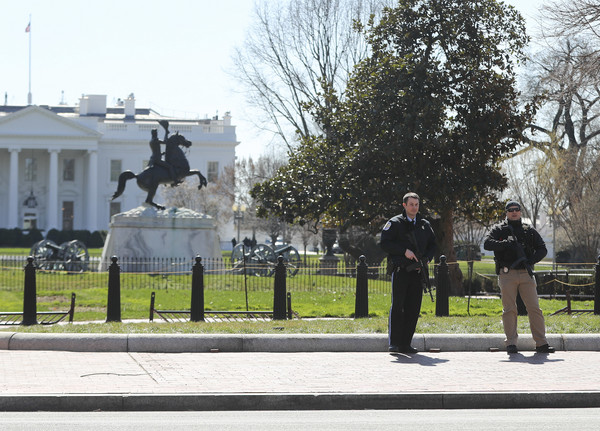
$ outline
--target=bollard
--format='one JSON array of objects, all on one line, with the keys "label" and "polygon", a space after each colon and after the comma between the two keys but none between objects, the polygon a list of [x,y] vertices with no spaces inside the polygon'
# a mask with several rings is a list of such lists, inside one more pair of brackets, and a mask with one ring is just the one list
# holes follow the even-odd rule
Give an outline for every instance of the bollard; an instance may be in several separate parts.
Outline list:
[{"label": "bollard", "polygon": [[440,262],[437,277],[438,275],[436,293],[436,316],[440,317],[445,316],[449,316],[449,295],[450,279],[446,256],[443,254],[440,258]]},{"label": "bollard", "polygon": [[359,258],[359,262],[356,269],[356,287],[355,310],[355,318],[364,318],[368,317],[368,267],[365,256],[361,255]]},{"label": "bollard", "polygon": [[71,302],[69,312],[69,323],[73,323],[74,318],[75,302],[76,298],[76,295],[73,291],[71,297]]},{"label": "bollard", "polygon": [[274,320],[286,320],[286,268],[283,262],[283,257],[279,255],[278,262],[275,269],[274,292],[273,315]]},{"label": "bollard", "polygon": [[153,322],[154,311],[155,307],[155,292],[152,292],[151,295],[150,307],[149,316],[149,322]]},{"label": "bollard", "polygon": [[112,263],[109,267],[108,288],[107,311],[107,317],[106,322],[121,322],[120,292],[120,268],[117,262],[118,260],[117,256],[112,256],[111,259]]},{"label": "bollard", "polygon": [[24,280],[23,316],[22,325],[34,325],[38,323],[37,320],[36,273],[36,268],[33,263],[33,257],[29,256],[27,259],[28,262],[24,269],[25,273]]},{"label": "bollard", "polygon": [[190,321],[195,322],[204,321],[204,268],[201,262],[202,259],[198,254],[195,258],[195,263],[192,269],[192,281],[191,304],[191,310]]},{"label": "bollard", "polygon": [[600,257],[599,255],[597,259],[597,263],[595,266],[595,285],[594,306],[594,314],[596,315],[600,315]]}]

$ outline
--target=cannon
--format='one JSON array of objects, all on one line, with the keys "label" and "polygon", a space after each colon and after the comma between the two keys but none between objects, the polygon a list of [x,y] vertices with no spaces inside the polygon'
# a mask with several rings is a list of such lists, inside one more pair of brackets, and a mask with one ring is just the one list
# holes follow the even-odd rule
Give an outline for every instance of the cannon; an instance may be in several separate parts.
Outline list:
[{"label": "cannon", "polygon": [[271,276],[274,274],[278,256],[282,256],[286,268],[287,276],[292,277],[298,273],[301,263],[300,255],[295,247],[289,244],[276,247],[275,249],[265,244],[258,244],[253,247],[248,247],[243,244],[239,244],[234,247],[231,257],[232,268],[235,273],[241,274],[245,273],[257,276]]},{"label": "cannon", "polygon": [[70,272],[80,272],[87,271],[89,266],[89,253],[84,243],[78,240],[74,240],[58,245],[50,240],[41,240],[34,244],[30,251],[30,255],[32,256],[37,267],[44,270],[64,270]]}]

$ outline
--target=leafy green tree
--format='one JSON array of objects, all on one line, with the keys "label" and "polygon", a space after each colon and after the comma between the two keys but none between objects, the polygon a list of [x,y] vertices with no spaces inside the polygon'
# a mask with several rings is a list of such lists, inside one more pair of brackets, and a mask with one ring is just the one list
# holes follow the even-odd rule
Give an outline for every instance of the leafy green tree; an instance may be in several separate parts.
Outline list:
[{"label": "leafy green tree", "polygon": [[[493,0],[400,0],[395,8],[385,9],[381,21],[377,23],[372,19],[365,27],[360,26],[371,49],[371,55],[358,64],[349,82],[343,98],[338,98],[332,88],[326,95],[332,102],[330,110],[318,110],[317,115],[328,134],[305,138],[286,166],[272,179],[254,188],[253,193],[262,202],[262,209],[276,213],[290,220],[296,218],[317,219],[326,215],[337,221],[342,231],[352,225],[365,227],[372,232],[380,230],[383,220],[401,211],[401,198],[408,191],[415,191],[422,196],[422,208],[434,221],[440,250],[451,262],[455,260],[453,245],[453,218],[456,211],[466,215],[490,211],[496,201],[495,196],[507,183],[500,169],[501,158],[519,144],[522,131],[531,113],[529,108],[519,110],[514,68],[524,57],[522,51],[528,40],[523,19],[514,8]],[[453,265],[453,294],[461,294],[460,271]]]}]

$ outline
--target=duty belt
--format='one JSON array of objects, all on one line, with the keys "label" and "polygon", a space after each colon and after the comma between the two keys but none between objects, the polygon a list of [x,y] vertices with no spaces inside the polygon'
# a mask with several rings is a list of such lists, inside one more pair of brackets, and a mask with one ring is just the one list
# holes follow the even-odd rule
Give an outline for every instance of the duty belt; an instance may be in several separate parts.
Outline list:
[{"label": "duty belt", "polygon": [[[506,266],[502,266],[504,267],[501,267],[501,272],[504,273],[508,273],[511,269],[510,267]],[[514,270],[526,270],[526,268],[512,268]]]}]

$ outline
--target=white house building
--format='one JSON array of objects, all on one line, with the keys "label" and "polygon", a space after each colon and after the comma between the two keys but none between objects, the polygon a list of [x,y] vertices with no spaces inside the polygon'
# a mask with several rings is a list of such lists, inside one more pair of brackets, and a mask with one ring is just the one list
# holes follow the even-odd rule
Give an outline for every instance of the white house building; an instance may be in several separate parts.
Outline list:
[{"label": "white house building", "polygon": [[198,169],[211,181],[221,174],[224,167],[235,162],[236,132],[228,112],[223,118],[192,120],[165,117],[150,109],[136,108],[133,94],[113,107],[107,107],[106,95],[83,95],[77,106],[0,106],[0,228],[37,228],[44,231],[54,228],[61,230],[86,229],[91,231],[108,229],[111,215],[139,206],[147,196],[132,181],[124,194],[114,201],[110,200],[117,187],[117,178],[122,171],[129,170],[138,173],[145,168],[151,154],[149,143],[152,128],[157,128],[160,140],[165,135],[157,120],[168,119],[171,133],[178,131],[193,143],[186,155],[192,169]]}]

